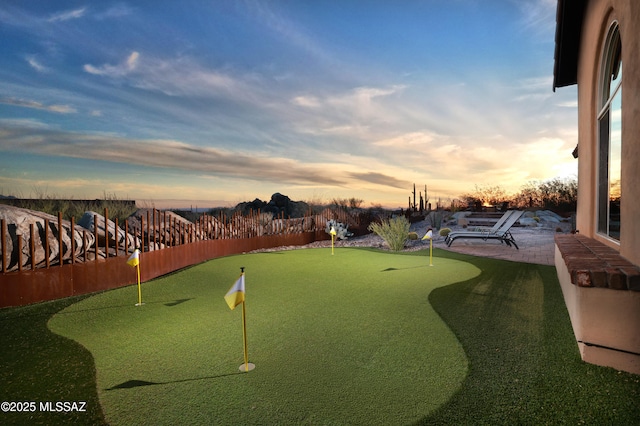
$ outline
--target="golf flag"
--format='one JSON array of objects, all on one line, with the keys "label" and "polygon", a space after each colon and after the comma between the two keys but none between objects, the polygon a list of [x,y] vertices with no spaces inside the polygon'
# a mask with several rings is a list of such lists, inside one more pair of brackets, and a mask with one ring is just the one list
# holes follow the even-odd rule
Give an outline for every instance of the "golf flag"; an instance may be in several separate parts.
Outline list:
[{"label": "golf flag", "polygon": [[429,250],[430,266],[433,266],[432,259],[432,255],[433,233],[432,228],[428,228],[428,229],[422,240],[429,240],[430,245]]},{"label": "golf flag", "polygon": [[331,240],[332,256],[334,253],[334,243],[335,237],[337,234],[336,230],[335,229],[333,225],[330,230]]},{"label": "golf flag", "polygon": [[244,302],[245,298],[245,287],[244,272],[242,274],[230,289],[224,297],[230,309],[234,309],[238,305]]},{"label": "golf flag", "polygon": [[138,302],[136,306],[143,306],[141,295],[140,271],[140,264],[139,255],[140,251],[137,249],[135,249],[128,259],[127,264],[131,266],[136,268],[137,279],[138,291]]},{"label": "golf flag", "polygon": [[128,264],[133,267],[135,267],[139,265],[139,251],[137,248],[130,256],[127,261],[127,265]]},{"label": "golf flag", "polygon": [[242,304],[242,319],[243,335],[244,357],[244,363],[239,367],[240,371],[248,372],[254,369],[256,366],[248,361],[247,335],[246,328],[246,313],[245,292],[244,267],[241,267],[241,275],[227,293],[224,298],[231,310],[233,310],[238,304]]},{"label": "golf flag", "polygon": [[330,231],[330,235],[335,236],[337,233],[334,227],[332,226]]}]

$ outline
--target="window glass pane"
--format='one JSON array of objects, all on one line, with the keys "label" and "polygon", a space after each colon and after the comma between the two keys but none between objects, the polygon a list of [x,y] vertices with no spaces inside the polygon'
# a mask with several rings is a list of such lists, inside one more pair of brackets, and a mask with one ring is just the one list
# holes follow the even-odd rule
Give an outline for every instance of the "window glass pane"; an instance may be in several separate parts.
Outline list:
[{"label": "window glass pane", "polygon": [[614,26],[609,34],[602,61],[602,70],[600,87],[601,95],[601,102],[598,121],[597,199],[597,232],[619,241],[620,237],[620,205],[621,201],[622,129],[621,121],[622,113],[621,95],[622,89],[622,71],[621,42],[618,27]]},{"label": "window glass pane", "polygon": [[609,111],[606,111],[599,121],[599,138],[598,161],[598,201],[597,228],[600,233],[608,234],[608,212],[609,198],[608,194],[609,154]]},{"label": "window glass pane", "polygon": [[615,95],[611,103],[610,136],[609,169],[609,236],[618,240],[620,239],[620,218],[621,182],[622,141],[621,138],[621,90],[618,90]]}]

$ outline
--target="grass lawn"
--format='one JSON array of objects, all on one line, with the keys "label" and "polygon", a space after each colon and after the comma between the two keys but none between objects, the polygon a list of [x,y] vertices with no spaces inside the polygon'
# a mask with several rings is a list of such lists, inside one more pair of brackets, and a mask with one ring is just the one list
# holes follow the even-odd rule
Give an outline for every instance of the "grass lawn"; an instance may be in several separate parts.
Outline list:
[{"label": "grass lawn", "polygon": [[[640,377],[581,362],[553,267],[478,258],[435,250],[434,267],[428,267],[428,251],[398,254],[365,249],[338,249],[333,257],[326,248],[242,255],[217,259],[142,285],[144,307],[134,307],[138,290],[132,286],[87,297],[0,310],[0,321],[4,326],[0,377],[2,401],[88,401],[88,413],[0,413],[1,423],[57,423],[166,424],[635,424],[640,420]],[[231,312],[222,298],[239,274],[240,265],[246,267],[249,358],[257,367],[250,373],[239,373],[238,368],[242,361],[241,307]]]}]

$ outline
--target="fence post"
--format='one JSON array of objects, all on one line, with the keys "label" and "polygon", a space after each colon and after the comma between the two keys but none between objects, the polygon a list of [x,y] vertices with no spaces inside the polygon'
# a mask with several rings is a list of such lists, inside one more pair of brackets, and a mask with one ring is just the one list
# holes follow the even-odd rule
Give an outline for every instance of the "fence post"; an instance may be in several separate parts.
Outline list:
[{"label": "fence post", "polygon": [[88,255],[89,247],[87,247],[87,242],[86,229],[83,229],[82,240],[83,247],[84,261],[86,263],[88,259]]},{"label": "fence post", "polygon": [[50,253],[49,241],[48,238],[49,222],[46,218],[44,221],[44,244],[45,258],[45,262],[46,268],[50,268],[50,259],[49,261]]},{"label": "fence post", "polygon": [[141,244],[140,251],[143,252],[144,252],[145,241],[144,238],[145,233],[144,232],[144,217],[142,214],[140,217],[140,246]]},{"label": "fence post", "polygon": [[94,215],[94,241],[95,239],[94,247],[94,251],[95,257],[94,261],[97,261],[98,259],[99,242],[98,237],[97,217],[97,215]]},{"label": "fence post", "polygon": [[165,228],[164,234],[165,242],[165,246],[171,246],[172,244],[172,238],[171,234],[173,231],[172,222],[172,218],[174,221],[178,219],[176,217],[172,217],[170,214],[167,221],[167,213],[165,210],[163,213],[164,216],[163,221],[163,225]]},{"label": "fence post", "polygon": [[166,230],[165,222],[166,218],[166,212],[158,209],[157,214],[157,223],[158,245],[162,247],[167,245],[165,232]]},{"label": "fence post", "polygon": [[34,233],[34,225],[32,222],[30,225],[30,237],[29,246],[31,269],[35,271],[35,254]]},{"label": "fence post", "polygon": [[58,215],[58,233],[59,255],[59,263],[61,267],[63,264],[64,251],[63,248],[63,235],[62,218],[62,214],[59,210]]},{"label": "fence post", "polygon": [[[129,241],[128,237],[129,235],[128,226],[128,222],[126,219],[124,224],[125,228],[125,256],[128,254],[129,250],[128,251],[129,245]],[[135,234],[134,236],[134,241],[135,239]]]},{"label": "fence post", "polygon": [[70,227],[71,233],[70,231],[71,245],[71,251],[70,255],[71,259],[71,263],[74,264],[75,262],[75,226],[74,219],[73,215],[70,219]]},{"label": "fence post", "polygon": [[21,271],[23,270],[22,263],[22,239],[22,235],[21,231],[17,231],[16,234],[17,234],[18,252],[18,270]]},{"label": "fence post", "polygon": [[[108,219],[108,211],[106,207],[104,208],[105,236],[105,258],[109,258],[109,248]],[[97,230],[97,223],[95,223],[96,227]]]},{"label": "fence post", "polygon": [[153,241],[154,248],[158,245],[159,245],[159,233],[157,229],[157,222],[156,222],[159,217],[157,219],[156,211],[157,211],[154,207],[153,212],[153,223],[152,227]]},{"label": "fence post", "polygon": [[6,265],[6,249],[5,251],[6,243],[6,237],[5,233],[6,225],[6,220],[1,218],[0,223],[0,230],[1,234],[0,239],[0,249],[2,253],[1,265],[2,269],[2,273],[6,273],[7,266]]},{"label": "fence post", "polygon": [[148,209],[146,213],[147,219],[147,239],[146,237],[148,250],[149,252],[151,249],[150,245],[151,241],[150,228],[150,213]]},{"label": "fence post", "polygon": [[[118,254],[118,245],[119,247],[118,240],[118,232],[119,228],[118,219],[116,216],[114,219],[114,241],[115,255],[117,258]],[[125,238],[126,240],[126,235]]]}]

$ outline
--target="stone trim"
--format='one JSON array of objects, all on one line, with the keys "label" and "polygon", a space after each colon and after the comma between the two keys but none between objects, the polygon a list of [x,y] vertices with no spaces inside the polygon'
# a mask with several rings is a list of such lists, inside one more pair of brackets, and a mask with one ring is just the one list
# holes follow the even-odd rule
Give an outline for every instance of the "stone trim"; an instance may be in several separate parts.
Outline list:
[{"label": "stone trim", "polygon": [[572,284],[581,287],[594,287],[618,290],[640,291],[640,268],[621,256],[617,251],[594,239],[578,234],[556,234],[555,239],[556,246],[560,252],[570,274]]}]

